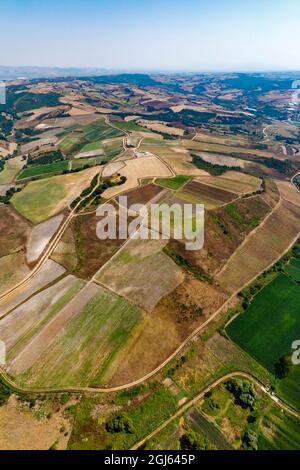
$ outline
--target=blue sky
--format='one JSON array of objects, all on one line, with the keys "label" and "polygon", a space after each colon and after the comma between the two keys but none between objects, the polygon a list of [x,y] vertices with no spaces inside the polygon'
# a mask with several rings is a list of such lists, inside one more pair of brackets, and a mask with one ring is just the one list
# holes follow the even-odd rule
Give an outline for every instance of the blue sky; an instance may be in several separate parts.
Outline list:
[{"label": "blue sky", "polygon": [[130,70],[171,70],[194,71],[217,70],[300,69],[300,0],[140,0],[0,0],[0,9],[2,45],[0,55],[0,65],[77,66]]}]

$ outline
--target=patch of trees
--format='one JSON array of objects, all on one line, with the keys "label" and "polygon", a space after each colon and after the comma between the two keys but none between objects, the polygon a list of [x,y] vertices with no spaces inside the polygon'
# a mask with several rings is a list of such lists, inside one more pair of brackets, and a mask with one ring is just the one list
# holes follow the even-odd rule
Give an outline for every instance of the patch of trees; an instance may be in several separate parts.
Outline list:
[{"label": "patch of trees", "polygon": [[0,138],[6,139],[5,138],[11,133],[13,126],[13,121],[0,114]]},{"label": "patch of trees", "polygon": [[0,203],[8,204],[10,200],[13,196],[16,193],[21,191],[21,188],[19,188],[11,187],[6,193],[4,196],[0,196]]},{"label": "patch of trees", "polygon": [[298,188],[300,189],[300,176],[297,176],[294,180],[295,183]]},{"label": "patch of trees", "polygon": [[4,111],[11,112],[17,118],[16,114],[24,112],[43,107],[48,107],[57,106],[61,105],[59,99],[61,95],[54,93],[41,93],[37,94],[29,92],[26,90],[16,93],[15,92],[16,90],[12,87],[8,87],[6,95],[6,104],[0,105],[0,111]]},{"label": "patch of trees", "polygon": [[275,140],[282,142],[286,144],[291,145],[299,144],[300,140],[300,135],[299,133],[296,137],[290,138],[292,137],[288,138],[280,135],[276,135],[275,137]]},{"label": "patch of trees", "polygon": [[130,419],[126,413],[123,412],[114,417],[106,423],[106,430],[110,433],[120,433],[120,432],[128,434],[134,434],[134,428],[132,420]]},{"label": "patch of trees", "polygon": [[32,166],[36,165],[49,164],[60,161],[66,159],[60,150],[54,150],[54,151],[40,155],[37,157],[33,157],[29,154],[27,161],[27,165]]},{"label": "patch of trees", "polygon": [[235,378],[230,380],[226,383],[226,387],[228,391],[230,391],[233,395],[237,404],[238,404],[243,408],[249,408],[252,410],[255,410],[256,400],[257,397],[253,384],[247,381],[241,379]]},{"label": "patch of trees", "polygon": [[268,92],[272,90],[286,90],[290,89],[292,84],[292,80],[280,79],[276,79],[269,77],[254,74],[240,73],[234,78],[226,78],[222,83],[230,88],[237,89],[241,89],[245,91],[259,91],[260,93],[264,92]]},{"label": "patch of trees", "polygon": [[27,128],[21,129],[23,130],[17,129],[15,132],[15,137],[18,142],[25,143],[30,141],[37,136],[43,132],[45,132],[43,130],[39,129]]},{"label": "patch of trees", "polygon": [[212,284],[212,278],[203,272],[199,267],[195,266],[188,260],[176,252],[171,246],[167,245],[163,248],[164,253],[168,255],[176,264],[192,274],[196,279],[207,282],[211,284]]},{"label": "patch of trees", "polygon": [[211,449],[211,446],[205,436],[203,436],[193,430],[193,429],[190,428],[181,436],[180,441],[180,449],[183,450],[193,451],[200,450],[207,450]]},{"label": "patch of trees", "polygon": [[96,188],[98,181],[98,175],[95,175],[91,182],[90,186],[82,191],[81,195],[77,198],[71,203],[71,209],[75,208],[77,204],[81,201],[77,209],[81,210],[89,204],[93,199],[95,204],[99,204],[101,201],[101,195],[105,190],[109,188],[117,185],[121,185],[125,183],[127,179],[125,176],[121,176],[117,182],[111,180],[107,180],[100,184]]},{"label": "patch of trees", "polygon": [[8,401],[9,398],[11,393],[9,388],[0,378],[0,406],[4,404]]},{"label": "patch of trees", "polygon": [[286,159],[284,160],[279,160],[272,157],[273,158],[266,158],[260,157],[255,159],[255,161],[260,163],[267,167],[275,170],[284,175],[289,176],[293,175],[297,169],[297,168],[291,161]]},{"label": "patch of trees", "polygon": [[216,125],[217,124],[228,125],[241,125],[253,119],[250,117],[245,115],[241,116],[230,116],[218,115],[215,120]]},{"label": "patch of trees", "polygon": [[143,117],[148,120],[156,120],[174,124],[174,125],[178,124],[182,124],[188,127],[198,127],[202,124],[207,123],[216,117],[216,113],[208,112],[199,112],[185,109],[177,113],[170,110],[158,114],[150,115],[144,115]]},{"label": "patch of trees", "polygon": [[229,228],[225,221],[218,215],[214,215],[213,218],[213,219],[215,223],[222,231],[223,235],[227,236],[230,238],[232,238],[232,236]]},{"label": "patch of trees", "polygon": [[[207,162],[200,157],[198,153],[193,152],[191,153],[193,161],[192,159],[193,164],[197,167],[197,168],[202,169],[215,176],[220,176],[224,173],[233,167],[221,165],[215,165],[211,163]],[[239,171],[239,167],[235,167],[234,169],[235,171]]]},{"label": "patch of trees", "polygon": [[246,449],[253,450],[257,450],[258,446],[258,438],[256,432],[250,429],[249,429],[247,430],[246,430],[242,438],[243,446]]}]

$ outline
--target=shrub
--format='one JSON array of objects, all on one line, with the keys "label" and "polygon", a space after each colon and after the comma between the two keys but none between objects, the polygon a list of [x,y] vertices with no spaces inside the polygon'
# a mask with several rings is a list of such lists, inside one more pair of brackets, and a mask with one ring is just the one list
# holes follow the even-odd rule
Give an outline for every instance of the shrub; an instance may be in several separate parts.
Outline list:
[{"label": "shrub", "polygon": [[132,434],[134,433],[134,429],[133,424],[130,418],[124,413],[120,413],[120,414],[116,416],[106,423],[106,430],[110,433],[115,433],[124,432],[128,434]]}]

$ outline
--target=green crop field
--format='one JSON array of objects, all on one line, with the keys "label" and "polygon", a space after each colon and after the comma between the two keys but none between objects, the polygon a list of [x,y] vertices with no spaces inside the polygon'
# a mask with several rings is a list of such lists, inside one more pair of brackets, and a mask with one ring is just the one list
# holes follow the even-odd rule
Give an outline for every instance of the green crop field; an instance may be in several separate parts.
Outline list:
[{"label": "green crop field", "polygon": [[261,363],[270,371],[274,373],[274,365],[281,357],[289,352],[293,341],[300,337],[300,286],[283,274],[280,274],[266,287],[256,296],[246,312],[238,317],[228,326],[227,331],[230,338],[249,353]]},{"label": "green crop field", "polygon": [[42,165],[30,166],[20,172],[17,178],[19,180],[36,176],[44,175],[45,174],[58,173],[62,173],[63,171],[68,169],[68,165],[69,165],[68,161],[63,160],[65,161],[61,161],[49,164]]},{"label": "green crop field", "polygon": [[295,281],[300,281],[300,259],[294,258],[292,258],[292,259],[288,265],[285,268],[286,273],[290,275]]},{"label": "green crop field", "polygon": [[180,175],[178,175],[174,178],[160,178],[155,180],[155,182],[159,185],[172,190],[176,190],[180,188],[186,183],[191,180],[191,176]]},{"label": "green crop field", "polygon": [[20,166],[16,164],[13,163],[13,160],[8,160],[5,164],[4,168],[0,173],[0,184],[6,184],[10,183],[14,181],[14,179],[20,170]]},{"label": "green crop field", "polygon": [[105,124],[104,120],[100,120],[95,122],[84,127],[83,130],[85,138],[91,143],[94,143],[95,141],[99,141],[110,138],[116,137],[122,135],[122,133],[115,129]]},{"label": "green crop field", "polygon": [[[293,406],[299,410],[300,410],[300,396],[299,392],[300,378],[300,365],[294,366],[292,370],[286,378],[277,381],[276,386],[276,390],[277,394]],[[299,340],[299,334],[298,337]]]},{"label": "green crop field", "polygon": [[92,142],[83,146],[80,151],[83,152],[88,152],[102,149],[103,147],[102,141],[94,141],[96,142]]},{"label": "green crop field", "polygon": [[87,386],[91,384],[101,384],[106,373],[118,355],[122,350],[133,331],[143,317],[142,311],[125,300],[99,287],[99,292],[90,300],[79,314],[75,315],[72,319],[58,335],[49,348],[42,354],[38,360],[24,375],[22,379],[38,386]]},{"label": "green crop field", "polygon": [[16,210],[26,218],[35,224],[41,222],[54,215],[65,208],[69,203],[73,201],[75,197],[74,188],[82,187],[83,183],[89,184],[90,178],[87,179],[86,175],[91,173],[91,168],[77,173],[63,175],[53,176],[28,183],[22,191],[15,194],[11,199],[11,203]]}]

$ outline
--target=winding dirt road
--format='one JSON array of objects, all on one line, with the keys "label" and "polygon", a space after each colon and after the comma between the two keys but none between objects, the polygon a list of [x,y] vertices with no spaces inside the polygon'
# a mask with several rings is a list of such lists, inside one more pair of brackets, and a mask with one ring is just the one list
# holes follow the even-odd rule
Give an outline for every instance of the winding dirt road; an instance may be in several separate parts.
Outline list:
[{"label": "winding dirt road", "polygon": [[287,405],[277,397],[269,392],[265,387],[263,383],[253,376],[251,374],[239,371],[229,373],[218,379],[214,381],[205,388],[194,397],[179,408],[178,411],[156,428],[155,430],[133,445],[130,450],[136,450],[140,448],[146,441],[152,438],[172,422],[184,413],[195,404],[204,397],[204,395],[217,386],[221,384],[234,377],[242,377],[255,382],[257,386],[261,389],[261,391],[269,396],[277,406],[299,419],[300,419],[300,414],[295,410]]}]

